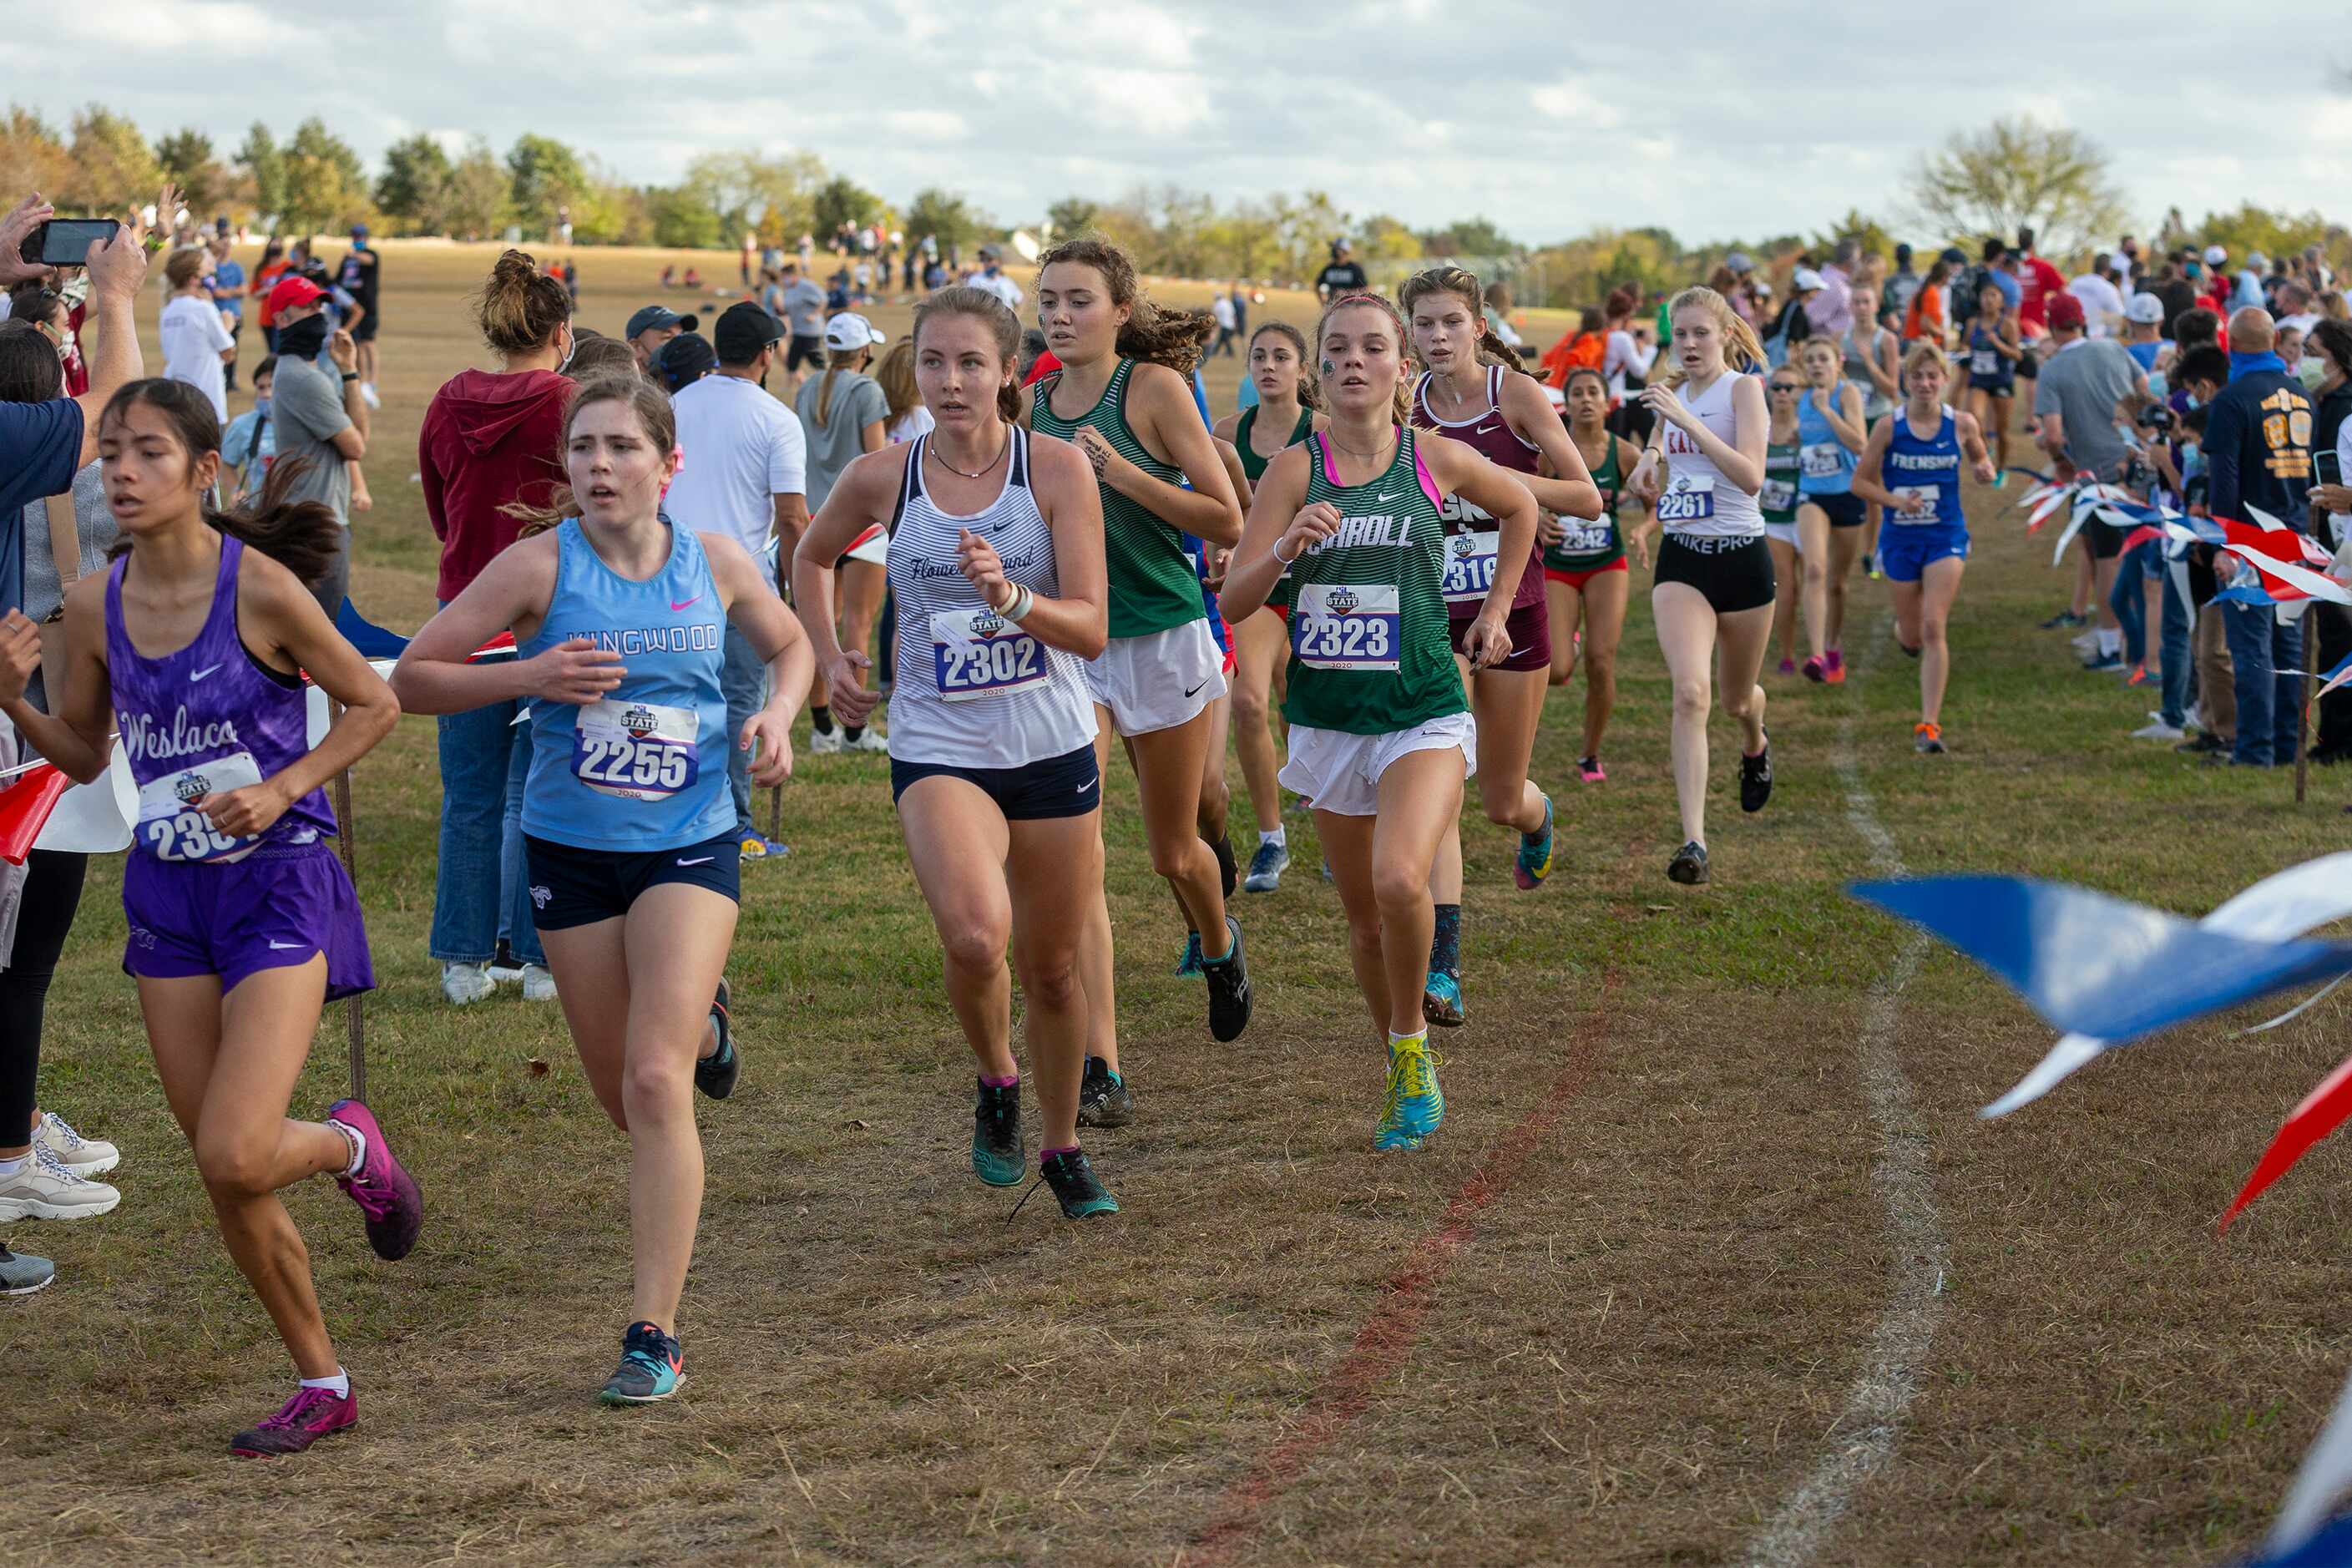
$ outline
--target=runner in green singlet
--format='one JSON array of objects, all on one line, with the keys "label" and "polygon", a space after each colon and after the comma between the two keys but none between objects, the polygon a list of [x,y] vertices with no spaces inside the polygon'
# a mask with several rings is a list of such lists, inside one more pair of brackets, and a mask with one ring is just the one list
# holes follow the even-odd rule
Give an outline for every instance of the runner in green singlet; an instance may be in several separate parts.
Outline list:
[{"label": "runner in green singlet", "polygon": [[1826,521],[1816,512],[1808,520],[1814,537],[1810,550],[1799,521],[1798,479],[1801,470],[1801,450],[1796,405],[1804,385],[1801,373],[1792,365],[1773,371],[1767,384],[1770,423],[1763,486],[1758,497],[1775,567],[1778,588],[1773,632],[1780,654],[1778,673],[1789,677],[1799,673],[1794,653],[1796,624],[1801,602],[1811,656],[1823,655],[1822,628],[1827,582]]},{"label": "runner in green singlet", "polygon": [[[1102,498],[1109,592],[1108,646],[1087,666],[1097,719],[1097,756],[1105,770],[1114,732],[1124,741],[1135,769],[1153,869],[1169,881],[1202,939],[1212,1034],[1221,1042],[1237,1037],[1247,1026],[1252,999],[1238,924],[1227,912],[1219,856],[1199,835],[1201,784],[1212,728],[1210,705],[1226,691],[1222,655],[1208,628],[1200,577],[1181,536],[1230,550],[1240,539],[1242,508],[1192,398],[1189,377],[1215,325],[1205,312],[1163,312],[1141,292],[1131,260],[1114,245],[1090,237],[1057,244],[1040,258],[1037,320],[1062,367],[1035,384],[1029,414],[1032,429],[1073,442],[1093,463]],[[1089,1003],[1089,1043],[1082,1100],[1127,1099],[1118,1052],[1110,925],[1107,901],[1098,896],[1079,949],[1079,968]]]},{"label": "runner in green singlet", "polygon": [[[1550,685],[1566,687],[1580,658],[1584,664],[1586,690],[1582,745],[1578,766],[1581,781],[1591,784],[1607,779],[1600,757],[1601,742],[1615,702],[1616,661],[1630,591],[1626,534],[1618,521],[1633,458],[1626,443],[1605,426],[1610,405],[1606,379],[1599,370],[1582,366],[1570,374],[1566,388],[1567,427],[1601,495],[1601,517],[1595,522],[1545,514],[1543,565],[1552,628]],[[1643,521],[1630,535],[1632,550],[1647,570],[1655,518],[1644,509]]]},{"label": "runner in green singlet", "polygon": [[[1235,662],[1231,721],[1239,758],[1259,836],[1243,887],[1253,893],[1276,891],[1289,859],[1276,775],[1278,759],[1270,724],[1270,700],[1286,644],[1286,602],[1278,590],[1265,610],[1231,626]],[[1276,454],[1306,439],[1321,423],[1303,333],[1286,322],[1266,321],[1255,331],[1248,345],[1248,367],[1261,401],[1218,422],[1213,434],[1234,446],[1253,489]]]},{"label": "runner in green singlet", "polygon": [[1221,593],[1230,616],[1246,620],[1286,576],[1294,591],[1286,714],[1290,722],[1284,785],[1308,797],[1348,921],[1352,967],[1377,1025],[1387,1031],[1389,1070],[1375,1152],[1416,1150],[1436,1130],[1444,1111],[1422,1005],[1434,914],[1427,886],[1441,838],[1460,816],[1465,781],[1475,764],[1475,741],[1442,589],[1445,554],[1439,510],[1455,494],[1496,518],[1501,536],[1494,581],[1464,640],[1475,668],[1497,665],[1511,653],[1506,620],[1535,542],[1535,500],[1519,482],[1465,445],[1409,426],[1405,325],[1384,298],[1349,293],[1328,306],[1314,340],[1331,426],[1271,461],[1255,492],[1248,527]]}]

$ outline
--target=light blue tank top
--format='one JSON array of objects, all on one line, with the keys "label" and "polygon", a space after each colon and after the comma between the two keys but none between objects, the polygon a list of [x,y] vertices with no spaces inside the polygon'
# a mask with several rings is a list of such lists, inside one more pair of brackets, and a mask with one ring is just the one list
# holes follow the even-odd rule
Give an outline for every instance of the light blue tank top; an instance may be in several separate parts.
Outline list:
[{"label": "light blue tank top", "polygon": [[1937,435],[1924,441],[1914,435],[1907,411],[1896,410],[1889,445],[1882,468],[1883,483],[1898,493],[1909,492],[1910,505],[1885,512],[1887,525],[1966,525],[1960,500],[1960,452],[1955,418],[1948,409],[1943,410]]},{"label": "light blue tank top", "polygon": [[1807,495],[1839,494],[1850,492],[1852,477],[1857,467],[1859,454],[1841,442],[1826,417],[1816,408],[1815,400],[1832,401],[1840,397],[1844,387],[1851,384],[1841,381],[1836,386],[1824,392],[1810,389],[1799,398],[1800,492]]},{"label": "light blue tank top", "polygon": [[735,826],[727,773],[730,740],[721,681],[726,619],[701,543],[693,531],[671,525],[672,550],[661,572],[641,583],[624,578],[604,563],[585,537],[578,519],[560,524],[557,581],[541,629],[517,652],[527,658],[577,637],[621,655],[627,679],[603,700],[583,706],[541,699],[531,706],[532,749],[520,825],[528,834],[574,847],[642,853],[695,844],[723,835]]}]

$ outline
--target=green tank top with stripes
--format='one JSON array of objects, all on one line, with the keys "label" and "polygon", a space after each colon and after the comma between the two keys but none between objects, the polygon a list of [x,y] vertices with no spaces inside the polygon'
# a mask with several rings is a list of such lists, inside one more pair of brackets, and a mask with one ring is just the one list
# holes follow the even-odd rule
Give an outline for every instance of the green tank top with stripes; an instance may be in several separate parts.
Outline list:
[{"label": "green tank top with stripes", "polygon": [[1767,524],[1793,525],[1799,502],[1798,483],[1801,471],[1801,445],[1795,442],[1768,445],[1763,483],[1757,498],[1763,520]]},{"label": "green tank top with stripes", "polygon": [[[1108,636],[1113,638],[1137,637],[1206,618],[1199,579],[1177,528],[1107,484],[1098,484],[1104,517],[1109,602]],[[1095,427],[1122,457],[1156,479],[1180,487],[1186,481],[1182,470],[1152,456],[1134,435],[1124,416],[1124,400],[1135,361],[1122,356],[1097,405],[1075,420],[1054,414],[1051,397],[1062,375],[1057,372],[1040,380],[1032,403],[1032,428],[1036,432],[1070,441],[1082,426]]]},{"label": "green tank top with stripes", "polygon": [[1285,717],[1292,723],[1367,736],[1397,732],[1467,708],[1463,683],[1454,663],[1447,608],[1442,593],[1446,540],[1434,483],[1419,459],[1412,428],[1400,428],[1396,456],[1377,480],[1353,487],[1335,482],[1325,437],[1312,437],[1307,504],[1329,501],[1343,519],[1336,533],[1303,553],[1286,574],[1293,591]]},{"label": "green tank top with stripes", "polygon": [[[1252,435],[1255,417],[1262,405],[1254,405],[1241,412],[1236,425],[1234,445],[1248,480],[1255,487],[1273,458],[1257,455],[1252,446]],[[1306,440],[1312,432],[1312,411],[1303,406],[1286,444],[1286,448]]]},{"label": "green tank top with stripes", "polygon": [[1545,546],[1543,559],[1546,568],[1565,572],[1592,572],[1611,565],[1624,555],[1623,541],[1617,516],[1622,499],[1625,477],[1619,463],[1619,442],[1612,437],[1608,439],[1602,462],[1591,470],[1592,480],[1601,492],[1602,515],[1597,521],[1561,516],[1562,537],[1558,544]]}]

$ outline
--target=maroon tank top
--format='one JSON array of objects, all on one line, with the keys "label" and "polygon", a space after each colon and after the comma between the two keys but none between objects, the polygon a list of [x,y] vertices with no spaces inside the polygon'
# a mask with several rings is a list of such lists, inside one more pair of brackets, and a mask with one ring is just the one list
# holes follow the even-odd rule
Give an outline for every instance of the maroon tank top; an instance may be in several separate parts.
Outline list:
[{"label": "maroon tank top", "polygon": [[[1506,368],[1498,364],[1487,366],[1487,409],[1461,422],[1438,418],[1426,398],[1431,375],[1425,372],[1416,382],[1411,416],[1415,426],[1466,444],[1508,472],[1536,475],[1541,460],[1541,451],[1513,432],[1499,404]],[[1463,498],[1448,494],[1441,510],[1441,521],[1447,535],[1474,534],[1497,530],[1492,515]],[[1461,576],[1461,565],[1450,553],[1447,586],[1449,617],[1458,621],[1475,617],[1484,588]],[[1514,610],[1544,602],[1545,592],[1539,537],[1514,595]],[[1461,597],[1475,586],[1476,597]]]}]

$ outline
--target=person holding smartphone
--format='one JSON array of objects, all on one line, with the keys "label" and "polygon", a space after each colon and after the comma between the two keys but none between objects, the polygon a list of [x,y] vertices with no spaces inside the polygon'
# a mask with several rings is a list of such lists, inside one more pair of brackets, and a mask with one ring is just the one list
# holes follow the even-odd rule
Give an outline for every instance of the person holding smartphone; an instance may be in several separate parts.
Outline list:
[{"label": "person holding smartphone", "polygon": [[[2315,480],[2309,494],[2312,531],[2317,539],[2335,552],[2331,570],[2338,578],[2352,574],[2352,490],[2344,475],[2352,465],[2352,322],[2324,317],[2312,325],[2305,352],[2325,368],[2315,391],[2316,405],[2312,448]],[[2309,755],[2313,761],[2332,764],[2352,757],[2352,686],[2327,694],[2318,702],[2317,732]],[[2317,603],[2312,608],[2318,669],[2329,670],[2352,652],[2352,609]]]}]

